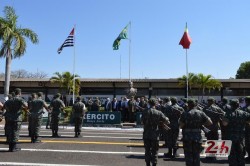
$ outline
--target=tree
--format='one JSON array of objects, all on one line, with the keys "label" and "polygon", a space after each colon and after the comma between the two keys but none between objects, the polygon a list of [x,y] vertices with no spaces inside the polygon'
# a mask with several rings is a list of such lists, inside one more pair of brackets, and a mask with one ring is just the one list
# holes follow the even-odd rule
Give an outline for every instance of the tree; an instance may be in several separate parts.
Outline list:
[{"label": "tree", "polygon": [[[23,69],[18,69],[20,70],[11,71],[11,76],[9,77],[14,78],[45,78],[49,75],[45,73],[46,72],[38,71],[34,73],[30,72],[29,72]],[[4,73],[0,73],[0,78],[4,78],[5,74]]]},{"label": "tree", "polygon": [[[195,85],[196,87],[197,79],[197,75],[193,73],[188,73],[188,88],[190,92],[191,96],[192,94],[192,89]],[[186,82],[187,78],[186,75],[182,75],[184,76],[178,78],[180,88],[181,87],[186,87],[187,83]]]},{"label": "tree", "polygon": [[[75,94],[79,94],[80,90],[80,84],[79,75],[76,74],[74,78],[74,76],[74,75],[69,72],[64,72],[61,74],[58,72],[54,73],[55,76],[51,77],[50,80],[53,83],[58,83],[61,89],[65,89],[66,90],[68,95],[70,95],[73,91],[74,88],[75,90]],[[75,78],[75,89],[73,85],[74,84],[74,80]]]},{"label": "tree", "polygon": [[216,89],[220,90],[220,89],[222,86],[221,82],[217,81],[219,80],[214,79],[212,75],[205,75],[201,73],[197,74],[197,84],[198,88],[202,91],[202,99],[203,101],[203,96],[205,95],[205,91],[207,88],[210,92],[211,89]]},{"label": "tree", "polygon": [[248,62],[241,63],[241,64],[238,70],[237,69],[236,79],[250,79],[250,61],[246,61]]},{"label": "tree", "polygon": [[0,57],[2,57],[6,58],[5,74],[4,93],[5,97],[7,97],[9,93],[10,79],[11,69],[11,65],[12,59],[19,58],[25,53],[26,49],[26,42],[25,38],[27,38],[31,40],[31,42],[35,44],[38,43],[38,38],[37,34],[30,29],[26,28],[22,28],[19,26],[17,26],[17,20],[18,16],[17,16],[13,7],[7,6],[6,6],[4,10],[5,17],[4,18],[0,17],[0,40],[2,40],[2,44],[0,52]]}]

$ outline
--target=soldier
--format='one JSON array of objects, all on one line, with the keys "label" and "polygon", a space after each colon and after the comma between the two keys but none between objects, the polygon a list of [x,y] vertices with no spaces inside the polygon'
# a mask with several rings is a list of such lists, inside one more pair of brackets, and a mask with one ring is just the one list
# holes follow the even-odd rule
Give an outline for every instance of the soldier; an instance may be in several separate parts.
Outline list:
[{"label": "soldier", "polygon": [[135,101],[134,96],[132,96],[130,100],[128,102],[128,106],[129,120],[130,123],[134,123],[135,119],[136,105],[136,99]]},{"label": "soldier", "polygon": [[60,116],[60,113],[64,111],[62,110],[66,107],[65,106],[62,100],[60,99],[61,95],[62,94],[58,93],[55,95],[55,99],[51,102],[50,107],[52,111],[51,118],[52,135],[52,137],[59,137],[58,132],[58,128]]},{"label": "soldier", "polygon": [[[245,140],[246,152],[248,153],[248,157],[245,159],[248,161],[250,161],[250,124],[248,124],[250,123],[246,124],[245,131]],[[246,96],[245,99],[245,107],[243,107],[243,110],[246,112],[250,113],[250,96]]]},{"label": "soldier", "polygon": [[187,111],[186,111],[181,115],[179,123],[180,128],[182,128],[183,140],[184,155],[185,155],[186,166],[200,166],[200,156],[202,141],[201,129],[203,124],[204,125],[208,126],[212,125],[212,121],[211,120],[205,113],[201,111],[196,109],[196,103],[194,99],[189,99],[187,103],[188,104]]},{"label": "soldier", "polygon": [[38,91],[37,98],[31,101],[29,106],[30,112],[30,125],[29,123],[30,128],[31,136],[30,134],[31,139],[31,143],[37,143],[42,141],[38,140],[39,135],[42,122],[42,114],[44,113],[43,109],[45,108],[48,112],[49,111],[48,106],[42,98],[43,97],[43,93]]},{"label": "soldier", "polygon": [[245,154],[244,149],[244,139],[245,135],[244,132],[246,123],[250,123],[250,113],[244,111],[239,108],[239,100],[237,99],[232,99],[230,102],[231,110],[227,112],[226,113],[225,117],[223,119],[223,125],[227,126],[228,128],[228,137],[232,142],[231,150],[230,154],[228,158],[229,162],[229,166],[245,166],[245,162],[244,157]]},{"label": "soldier", "polygon": [[[52,113],[50,109],[48,112],[48,116],[46,124],[46,129],[51,129],[51,119]],[[51,101],[52,102],[55,98],[55,97],[54,95]]]},{"label": "soldier", "polygon": [[12,152],[19,151],[22,149],[18,147],[17,148],[16,144],[19,138],[19,132],[21,128],[22,118],[22,112],[23,108],[26,112],[27,111],[28,105],[21,96],[21,89],[17,88],[16,90],[15,88],[15,97],[12,98],[6,101],[4,105],[4,109],[6,110],[5,117],[6,123],[6,127],[7,141],[9,144],[9,151]]},{"label": "soldier", "polygon": [[[28,99],[28,103],[27,101],[28,105],[28,109],[31,110],[31,102],[37,98],[37,94],[36,93],[32,93],[30,97]],[[31,126],[30,128],[31,120],[30,114],[31,115],[30,113],[27,117],[28,117],[28,130],[30,138],[31,136]]]},{"label": "soldier", "polygon": [[[228,103],[228,99],[227,97],[223,97],[222,100],[221,104],[219,106],[225,113],[229,111],[230,111],[231,107]],[[226,140],[228,139],[227,136],[227,127],[223,125],[222,126],[222,121],[220,121],[221,134],[221,138],[222,140]]]},{"label": "soldier", "polygon": [[81,102],[81,98],[79,95],[76,99],[76,101],[73,106],[72,108],[73,114],[75,125],[75,137],[80,137],[82,125],[83,123],[83,119],[84,115],[85,107],[84,103]]},{"label": "soldier", "polygon": [[159,146],[159,125],[164,123],[165,124],[169,124],[169,121],[167,117],[161,112],[155,109],[156,99],[151,98],[148,102],[150,106],[150,108],[143,111],[142,118],[142,122],[144,126],[143,136],[145,151],[145,157],[146,165],[149,166],[150,166],[150,162],[152,162],[153,166],[156,166],[157,162],[157,157]]},{"label": "soldier", "polygon": [[171,97],[170,100],[172,105],[171,106],[166,108],[166,113],[165,115],[169,118],[170,122],[170,128],[171,128],[168,132],[165,139],[166,139],[166,146],[167,146],[169,150],[167,154],[164,155],[167,157],[173,158],[177,157],[177,142],[179,134],[179,119],[181,115],[184,111],[185,110],[181,107],[177,105],[177,98],[175,97]]}]

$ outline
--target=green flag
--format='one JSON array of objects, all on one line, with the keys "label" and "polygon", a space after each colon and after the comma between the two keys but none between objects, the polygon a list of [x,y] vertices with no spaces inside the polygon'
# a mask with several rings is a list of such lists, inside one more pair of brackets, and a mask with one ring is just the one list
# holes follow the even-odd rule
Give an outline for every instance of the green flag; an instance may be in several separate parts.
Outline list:
[{"label": "green flag", "polygon": [[113,44],[113,50],[118,50],[119,48],[121,38],[122,39],[128,39],[128,29],[129,23],[121,32],[119,35],[115,40]]}]

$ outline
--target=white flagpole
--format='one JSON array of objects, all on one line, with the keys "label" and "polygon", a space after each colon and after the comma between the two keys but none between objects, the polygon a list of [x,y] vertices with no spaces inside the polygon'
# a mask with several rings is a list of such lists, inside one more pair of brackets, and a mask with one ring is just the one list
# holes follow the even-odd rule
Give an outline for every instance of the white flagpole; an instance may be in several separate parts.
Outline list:
[{"label": "white flagpole", "polygon": [[131,21],[129,22],[130,26],[130,30],[129,41],[129,82],[131,82],[131,74],[130,76],[131,72],[130,74],[131,70]]},{"label": "white flagpole", "polygon": [[188,88],[189,90],[188,85],[189,87],[188,80],[188,75],[189,77],[188,70],[188,61],[187,48],[186,51],[186,96],[188,99]]},{"label": "white flagpole", "polygon": [[73,98],[73,103],[74,105],[75,97],[75,39],[76,25],[74,25],[74,34],[73,38],[74,44],[74,50],[73,65],[73,97],[72,100]]},{"label": "white flagpole", "polygon": [[120,55],[120,80],[121,78],[121,53]]}]

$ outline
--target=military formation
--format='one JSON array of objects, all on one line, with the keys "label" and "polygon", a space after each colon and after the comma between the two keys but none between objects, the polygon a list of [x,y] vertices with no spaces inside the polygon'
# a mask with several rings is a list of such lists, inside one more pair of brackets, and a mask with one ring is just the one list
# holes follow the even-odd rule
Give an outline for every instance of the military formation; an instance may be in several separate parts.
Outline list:
[{"label": "military formation", "polygon": [[[167,97],[162,99],[158,98],[152,98],[148,99],[145,97],[138,98],[132,97],[130,99],[123,97],[118,101],[115,97],[112,101],[108,98],[104,105],[106,111],[120,111],[121,113],[123,122],[135,122],[136,111],[142,113],[141,121],[144,129],[143,136],[145,151],[145,161],[147,166],[151,165],[156,166],[160,139],[164,140],[167,151],[164,156],[171,159],[178,157],[179,139],[178,141],[179,132],[182,131],[182,138],[185,160],[187,166],[200,166],[200,154],[202,150],[202,132],[204,132],[207,140],[230,140],[232,144],[230,153],[228,157],[229,166],[244,165],[246,161],[250,161],[250,157],[244,157],[249,156],[250,152],[250,96],[244,97],[245,105],[241,105],[238,99],[234,99],[228,100],[225,96],[220,103],[216,103],[215,99],[211,97],[207,98],[206,102],[198,102],[198,100],[191,98],[183,98],[179,100],[175,97]],[[46,128],[52,129],[52,137],[59,137],[58,128],[60,118],[60,114],[64,114],[65,105],[61,98],[60,93],[56,94],[49,105],[43,100],[43,93],[40,92],[32,94],[30,99],[27,103],[21,96],[21,89],[17,88],[9,99],[4,104],[0,103],[0,111],[1,109],[0,120],[5,116],[5,129],[6,141],[9,145],[9,152],[19,151],[21,149],[16,145],[19,138],[19,133],[21,126],[24,110],[28,115],[29,126],[28,127],[31,143],[35,143],[42,142],[38,139],[41,126],[43,113],[46,111],[48,112],[48,121]],[[101,104],[98,100],[91,103],[82,102],[81,97],[77,97],[72,106],[72,114],[75,126],[75,137],[80,137],[85,111],[85,103],[90,110],[93,108],[99,110]],[[205,157],[212,162],[217,158],[213,156]],[[221,137],[219,137],[219,129],[221,132]]]},{"label": "military formation", "polygon": [[[23,118],[23,111],[28,115],[28,127],[29,135],[31,139],[31,143],[38,143],[42,141],[38,139],[39,137],[40,129],[41,127],[43,114],[47,111],[50,115],[47,128],[50,128],[52,131],[52,137],[61,137],[58,133],[58,127],[60,118],[60,114],[65,114],[64,110],[65,106],[64,102],[60,98],[61,94],[57,93],[49,105],[43,100],[43,93],[41,92],[36,93],[32,93],[29,101],[27,103],[21,96],[21,89],[18,88],[14,90],[14,92],[4,104],[0,103],[0,108],[1,112],[0,117],[0,121],[2,121],[4,115],[5,123],[5,131],[6,141],[9,145],[9,151],[12,152],[20,151],[22,149],[16,145],[18,141],[19,137],[19,133],[20,131]],[[81,98],[79,96],[74,104],[73,103],[72,111],[75,123],[75,137],[81,137],[81,129],[83,121],[83,117],[85,112],[85,105],[81,102]]]}]

